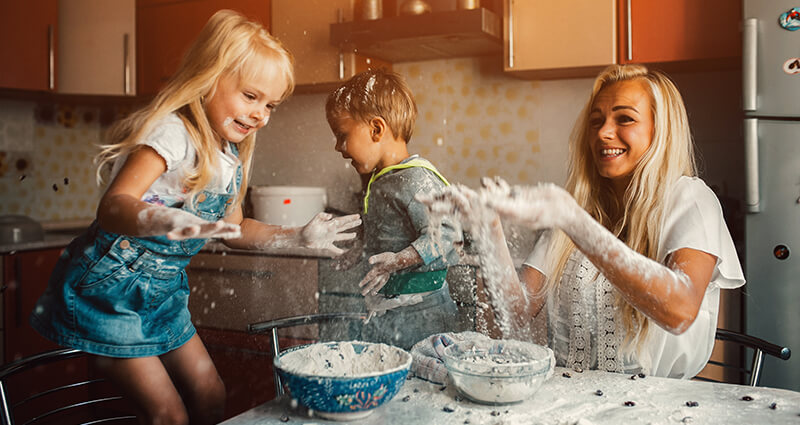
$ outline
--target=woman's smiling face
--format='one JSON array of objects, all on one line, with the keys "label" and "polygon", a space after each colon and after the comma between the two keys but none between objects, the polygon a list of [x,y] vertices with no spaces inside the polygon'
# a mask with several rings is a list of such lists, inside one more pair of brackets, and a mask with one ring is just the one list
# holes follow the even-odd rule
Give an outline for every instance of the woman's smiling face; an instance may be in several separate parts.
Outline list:
[{"label": "woman's smiling face", "polygon": [[630,80],[613,83],[603,88],[597,95],[591,108],[589,119],[590,135],[590,146],[594,163],[600,175],[611,180],[616,188],[626,188],[637,164],[650,146],[653,137],[654,123],[651,99],[644,80]]}]

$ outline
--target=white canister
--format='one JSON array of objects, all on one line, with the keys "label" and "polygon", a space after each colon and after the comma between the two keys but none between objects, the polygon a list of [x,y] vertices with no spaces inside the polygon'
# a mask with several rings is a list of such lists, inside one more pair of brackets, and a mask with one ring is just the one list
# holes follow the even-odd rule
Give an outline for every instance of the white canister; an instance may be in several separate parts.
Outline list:
[{"label": "white canister", "polygon": [[320,187],[276,186],[257,186],[251,188],[250,196],[253,207],[253,214],[255,219],[269,224],[293,226],[305,225],[317,214],[325,209],[327,202],[326,188]]}]

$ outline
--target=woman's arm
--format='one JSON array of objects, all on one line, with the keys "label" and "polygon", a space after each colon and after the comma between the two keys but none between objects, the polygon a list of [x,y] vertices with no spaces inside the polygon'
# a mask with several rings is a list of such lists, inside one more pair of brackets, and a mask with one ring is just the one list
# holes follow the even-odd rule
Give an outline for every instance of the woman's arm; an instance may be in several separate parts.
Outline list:
[{"label": "woman's arm", "polygon": [[517,188],[513,191],[501,185],[493,185],[482,194],[487,204],[494,208],[501,216],[535,229],[558,227],[564,231],[576,245],[609,280],[629,303],[665,329],[675,334],[683,333],[693,322],[696,317],[717,260],[714,256],[698,250],[683,248],[672,253],[663,265],[632,250],[596,221],[576,203],[569,193],[553,185],[542,185],[532,188]]},{"label": "woman's arm", "polygon": [[131,152],[123,166],[101,199],[97,212],[98,223],[105,231],[133,236],[145,236],[166,235],[171,239],[177,239],[236,236],[239,231],[238,226],[230,225],[220,221],[215,223],[209,222],[179,209],[157,206],[141,201],[142,196],[158,177],[166,171],[166,162],[152,147],[142,146]]}]

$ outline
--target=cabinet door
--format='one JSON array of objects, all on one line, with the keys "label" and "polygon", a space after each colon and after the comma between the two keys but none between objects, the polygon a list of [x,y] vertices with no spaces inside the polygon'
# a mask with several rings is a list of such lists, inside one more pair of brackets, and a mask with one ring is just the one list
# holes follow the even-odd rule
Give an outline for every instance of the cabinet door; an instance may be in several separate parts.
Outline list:
[{"label": "cabinet door", "polygon": [[116,0],[112,3],[105,0],[59,0],[58,51],[59,93],[99,95],[135,95],[135,56],[134,52],[135,40],[135,0]]},{"label": "cabinet door", "polygon": [[505,0],[504,5],[505,71],[521,77],[534,78],[564,78],[595,75],[597,71],[616,62],[616,0],[570,0],[554,1]]},{"label": "cabinet door", "polygon": [[57,0],[22,1],[14,0],[0,0],[0,70],[0,87],[5,88],[32,90],[54,90],[56,85],[56,36],[58,16]]},{"label": "cabinet door", "polygon": [[654,63],[694,61],[710,61],[741,57],[741,44],[740,27],[742,19],[742,5],[740,1],[722,0],[672,0],[666,3],[658,0],[618,0],[620,12],[619,26],[620,40],[620,63]]},{"label": "cabinet door", "polygon": [[3,257],[4,263],[3,283],[5,347],[4,360],[8,362],[41,352],[57,348],[58,346],[38,334],[29,324],[28,319],[39,297],[45,290],[51,273],[55,266],[62,250],[58,249],[52,249],[23,252]]},{"label": "cabinet door", "polygon": [[260,22],[268,28],[270,21],[270,0],[187,0],[181,1],[137,0],[136,44],[137,54],[138,88],[139,94],[155,94],[177,69],[185,52],[210,17],[219,9],[232,9],[240,12],[252,19]]}]

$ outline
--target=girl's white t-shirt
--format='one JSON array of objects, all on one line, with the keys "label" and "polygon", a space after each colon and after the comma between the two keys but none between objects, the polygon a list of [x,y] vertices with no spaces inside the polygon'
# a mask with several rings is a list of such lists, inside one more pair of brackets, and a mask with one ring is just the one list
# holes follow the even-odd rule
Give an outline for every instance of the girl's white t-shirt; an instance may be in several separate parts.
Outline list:
[{"label": "girl's white t-shirt", "polygon": [[[196,158],[196,150],[190,136],[181,118],[175,113],[171,113],[153,125],[153,129],[137,143],[153,148],[165,161],[167,168],[166,172],[159,176],[143,195],[141,200],[150,203],[172,207],[181,205],[185,202],[187,194],[183,184],[186,175],[194,166]],[[205,189],[212,192],[225,193],[231,183],[240,162],[230,147],[230,142],[225,142],[223,150],[217,150],[217,161],[216,175]],[[112,179],[115,177],[127,159],[127,154],[117,159],[112,169]]]},{"label": "girl's white t-shirt", "polygon": [[[732,289],[744,285],[745,280],[733,241],[727,228],[719,201],[711,189],[700,178],[683,176],[676,184],[667,206],[664,226],[659,242],[658,261],[664,265],[668,255],[681,248],[690,248],[708,253],[716,257],[717,261],[696,319],[682,335],[674,335],[651,322],[645,343],[636,361],[652,375],[679,378],[691,378],[701,371],[710,357],[714,343],[719,307],[720,289]],[[535,268],[546,275],[546,256],[550,238],[548,230],[539,240],[524,265]],[[596,310],[596,306],[586,305],[586,311]],[[558,302],[558,298],[551,297],[547,303]],[[598,327],[596,322],[592,327],[595,333]],[[586,297],[585,302],[592,302],[592,297]]]}]

